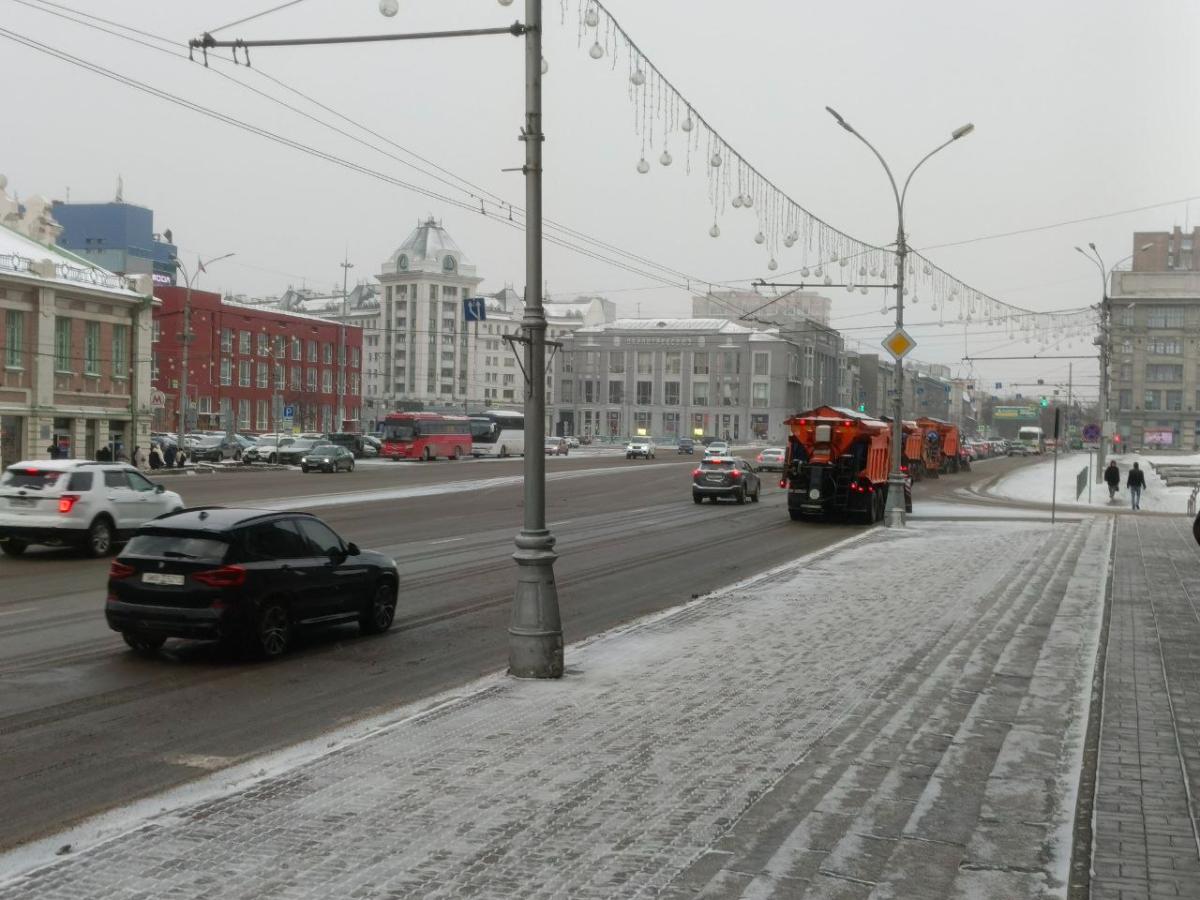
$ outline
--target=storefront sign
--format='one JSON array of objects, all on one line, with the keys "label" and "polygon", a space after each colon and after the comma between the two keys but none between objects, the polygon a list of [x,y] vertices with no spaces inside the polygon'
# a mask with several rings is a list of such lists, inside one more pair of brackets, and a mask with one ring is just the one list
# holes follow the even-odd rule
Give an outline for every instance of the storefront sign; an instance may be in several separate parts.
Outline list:
[{"label": "storefront sign", "polygon": [[1145,430],[1143,438],[1143,443],[1148,446],[1155,446],[1168,447],[1174,445],[1174,434],[1172,430]]}]

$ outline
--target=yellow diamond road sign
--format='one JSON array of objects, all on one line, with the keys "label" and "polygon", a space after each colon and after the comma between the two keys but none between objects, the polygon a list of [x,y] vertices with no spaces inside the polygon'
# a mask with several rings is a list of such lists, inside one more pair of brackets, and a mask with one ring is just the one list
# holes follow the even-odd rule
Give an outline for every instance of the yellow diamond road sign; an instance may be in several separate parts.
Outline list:
[{"label": "yellow diamond road sign", "polygon": [[882,345],[895,359],[899,360],[909,353],[916,345],[915,340],[905,332],[903,328],[897,328],[883,340]]}]

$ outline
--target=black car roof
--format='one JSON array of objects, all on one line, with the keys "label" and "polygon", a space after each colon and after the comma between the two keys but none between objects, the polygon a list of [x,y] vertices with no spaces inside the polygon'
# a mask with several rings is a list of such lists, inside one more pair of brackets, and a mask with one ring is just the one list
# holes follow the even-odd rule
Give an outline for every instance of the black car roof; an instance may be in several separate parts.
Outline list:
[{"label": "black car roof", "polygon": [[175,512],[162,515],[145,523],[144,528],[168,528],[172,530],[193,530],[220,533],[237,528],[256,520],[284,516],[312,516],[305,512],[233,507],[204,506],[188,508]]}]

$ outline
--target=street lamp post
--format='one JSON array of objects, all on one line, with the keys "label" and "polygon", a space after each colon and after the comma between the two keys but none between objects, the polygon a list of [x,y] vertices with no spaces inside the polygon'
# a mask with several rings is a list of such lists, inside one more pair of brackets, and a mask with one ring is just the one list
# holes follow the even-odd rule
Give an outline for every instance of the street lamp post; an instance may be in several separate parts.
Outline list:
[{"label": "street lamp post", "polygon": [[339,432],[343,430],[346,410],[347,378],[347,351],[346,342],[347,294],[348,274],[350,269],[355,266],[346,259],[340,264],[344,271],[343,282],[342,305],[339,332],[339,374],[337,416],[335,428]]},{"label": "street lamp post", "polygon": [[1102,479],[1106,461],[1108,444],[1111,435],[1105,433],[1110,419],[1110,365],[1112,353],[1111,341],[1110,300],[1108,292],[1109,280],[1114,270],[1124,262],[1133,258],[1137,252],[1144,252],[1154,247],[1151,242],[1141,246],[1132,254],[1118,261],[1110,269],[1106,266],[1094,242],[1089,242],[1090,254],[1078,245],[1074,249],[1097,267],[1102,281],[1102,297],[1100,307],[1100,384],[1099,399],[1101,423],[1101,432],[1095,476],[1095,480],[1098,484]]},{"label": "street lamp post", "polygon": [[[951,138],[928,153],[912,168],[902,188],[898,188],[889,165],[876,148],[833,109],[827,106],[827,110],[841,126],[867,146],[882,164],[891,185],[896,203],[898,220],[896,244],[897,262],[895,321],[898,330],[903,328],[905,268],[908,253],[903,218],[904,203],[909,185],[917,170],[933,155],[974,130],[974,124],[968,123],[954,130]],[[893,425],[891,470],[885,512],[885,524],[889,527],[902,527],[904,523],[904,496],[905,478],[902,468],[903,427],[902,412],[904,379],[903,358],[898,356],[896,363],[895,395],[893,406]]]},{"label": "street lamp post", "polygon": [[[189,360],[189,348],[193,336],[191,330],[191,297],[193,276],[179,259],[175,256],[172,261],[176,268],[183,274],[185,281],[185,295],[183,317],[180,389],[178,407],[179,422],[178,439],[180,448],[182,448],[182,439],[188,428],[187,423]],[[211,259],[206,263],[197,258],[196,276],[206,271],[206,266],[236,255],[232,252]]]}]

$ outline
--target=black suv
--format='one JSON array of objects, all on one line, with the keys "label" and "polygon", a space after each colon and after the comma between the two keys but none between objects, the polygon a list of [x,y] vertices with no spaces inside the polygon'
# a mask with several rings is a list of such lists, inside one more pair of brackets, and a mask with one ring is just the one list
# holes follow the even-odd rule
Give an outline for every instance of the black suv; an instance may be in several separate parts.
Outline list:
[{"label": "black suv", "polygon": [[399,577],[393,559],[346,542],[317,517],[305,513],[202,506],[165,515],[141,526],[109,569],[106,620],[136,652],[156,652],[169,637],[220,640],[271,658],[286,653],[296,627],[356,621],[364,633],[381,633],[391,626],[396,609]]}]

